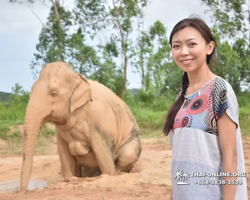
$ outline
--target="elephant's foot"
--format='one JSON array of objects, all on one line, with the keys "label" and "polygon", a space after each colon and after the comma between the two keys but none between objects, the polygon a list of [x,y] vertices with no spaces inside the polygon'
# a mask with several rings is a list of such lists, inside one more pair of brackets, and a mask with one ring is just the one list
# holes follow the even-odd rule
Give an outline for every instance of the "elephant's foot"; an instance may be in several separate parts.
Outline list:
[{"label": "elephant's foot", "polygon": [[82,166],[81,169],[81,177],[95,177],[100,175],[101,173],[99,169],[86,167],[87,166]]},{"label": "elephant's foot", "polygon": [[115,163],[116,169],[116,171],[126,172],[130,172],[130,171],[133,167],[137,161],[141,153],[141,147],[140,140],[137,137],[130,141],[130,142],[123,146],[119,152],[118,157]]},{"label": "elephant's foot", "polygon": [[82,177],[82,172],[81,168],[82,168],[80,164],[76,163],[75,170],[75,176],[78,177]]}]

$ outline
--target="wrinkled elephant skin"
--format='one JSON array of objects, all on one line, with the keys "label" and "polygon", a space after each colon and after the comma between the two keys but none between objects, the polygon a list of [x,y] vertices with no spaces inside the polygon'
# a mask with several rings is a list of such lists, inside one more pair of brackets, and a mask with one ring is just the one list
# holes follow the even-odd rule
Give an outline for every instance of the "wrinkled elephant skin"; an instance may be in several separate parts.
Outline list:
[{"label": "wrinkled elephant skin", "polygon": [[61,163],[63,177],[79,176],[77,177],[94,176],[100,173],[114,174],[117,171],[129,172],[140,156],[141,150],[141,146],[139,138],[139,128],[134,117],[126,104],[121,99],[105,86],[95,81],[88,80],[81,75],[75,73],[73,69],[65,63],[59,62],[47,64],[40,73],[39,79],[34,83],[25,115],[24,133],[23,160],[21,178],[21,190],[26,191],[32,169],[32,163],[35,145],[39,129],[47,122],[54,122],[56,129],[56,134],[58,147],[58,151]]}]

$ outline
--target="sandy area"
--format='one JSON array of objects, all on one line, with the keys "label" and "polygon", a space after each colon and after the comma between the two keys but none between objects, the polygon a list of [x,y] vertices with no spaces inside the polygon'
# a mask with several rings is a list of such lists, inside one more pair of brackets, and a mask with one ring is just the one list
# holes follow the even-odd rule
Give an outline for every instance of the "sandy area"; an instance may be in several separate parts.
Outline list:
[{"label": "sandy area", "polygon": [[[58,156],[56,150],[50,152],[50,154],[45,156],[35,156],[34,158],[32,178],[30,182],[30,187],[32,190],[25,194],[17,192],[9,192],[11,188],[18,191],[21,163],[21,157],[11,157],[0,159],[0,199],[17,200],[72,200],[76,199],[95,200],[141,200],[166,200],[170,196],[171,182],[170,178],[171,156],[171,151],[166,138],[153,138],[151,139],[142,139],[142,146],[143,150],[141,156],[132,173],[121,173],[113,176],[103,175],[93,178],[82,178],[62,179],[60,172],[60,165]],[[248,183],[249,199],[250,197],[250,139],[243,141],[246,163],[246,170],[248,174]],[[42,187],[47,184],[50,183],[43,189],[32,189],[36,187]]]}]

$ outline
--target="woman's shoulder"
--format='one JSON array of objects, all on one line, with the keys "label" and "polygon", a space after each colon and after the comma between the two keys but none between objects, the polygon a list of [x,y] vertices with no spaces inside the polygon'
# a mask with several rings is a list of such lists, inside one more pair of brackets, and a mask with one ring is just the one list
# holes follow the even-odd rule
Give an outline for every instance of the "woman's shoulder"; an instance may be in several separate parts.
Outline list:
[{"label": "woman's shoulder", "polygon": [[229,82],[225,79],[219,76],[216,76],[216,78],[215,82],[218,86],[222,86],[232,88],[232,87]]},{"label": "woman's shoulder", "polygon": [[214,93],[229,93],[234,96],[235,96],[235,93],[232,87],[228,81],[223,78],[219,76],[217,76],[215,81],[214,88]]},{"label": "woman's shoulder", "polygon": [[228,81],[220,77],[217,77],[214,88],[213,97],[213,105],[214,111],[220,119],[220,117],[224,109],[228,110],[227,111],[228,116],[238,125],[239,109],[237,98],[235,93],[232,87]]}]

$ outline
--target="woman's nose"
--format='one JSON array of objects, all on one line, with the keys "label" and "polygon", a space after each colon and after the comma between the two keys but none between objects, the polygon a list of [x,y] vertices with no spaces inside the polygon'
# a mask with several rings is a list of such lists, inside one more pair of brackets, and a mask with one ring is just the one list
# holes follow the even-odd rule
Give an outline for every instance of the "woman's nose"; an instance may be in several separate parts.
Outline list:
[{"label": "woman's nose", "polygon": [[184,46],[181,48],[181,56],[185,56],[189,54],[188,48]]}]

